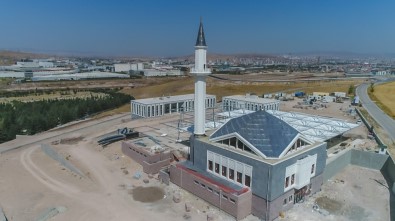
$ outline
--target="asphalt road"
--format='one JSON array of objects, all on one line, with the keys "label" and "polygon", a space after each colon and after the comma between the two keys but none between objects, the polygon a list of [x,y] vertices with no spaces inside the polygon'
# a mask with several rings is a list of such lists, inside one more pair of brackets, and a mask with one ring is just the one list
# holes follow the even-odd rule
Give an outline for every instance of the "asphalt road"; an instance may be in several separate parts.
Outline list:
[{"label": "asphalt road", "polygon": [[375,103],[371,101],[367,93],[367,90],[369,86],[369,84],[363,84],[359,86],[358,86],[356,90],[356,94],[358,95],[363,106],[373,118],[387,133],[392,140],[395,141],[395,121],[381,110]]}]

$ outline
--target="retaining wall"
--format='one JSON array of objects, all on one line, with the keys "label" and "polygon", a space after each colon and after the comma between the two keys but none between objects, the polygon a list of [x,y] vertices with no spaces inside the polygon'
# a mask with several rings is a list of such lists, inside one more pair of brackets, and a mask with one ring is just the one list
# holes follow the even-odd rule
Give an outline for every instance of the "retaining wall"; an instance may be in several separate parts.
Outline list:
[{"label": "retaining wall", "polygon": [[[364,151],[352,149],[344,150],[336,155],[338,156],[334,156],[327,160],[327,162],[324,173],[324,181],[326,181],[342,170],[348,165],[354,165],[362,167],[381,171],[387,164],[390,165],[390,163],[387,163],[388,159],[389,159],[393,162],[391,158],[387,155],[379,154],[371,152]],[[395,164],[394,166],[394,170],[390,172],[393,173],[393,178],[395,178]]]}]

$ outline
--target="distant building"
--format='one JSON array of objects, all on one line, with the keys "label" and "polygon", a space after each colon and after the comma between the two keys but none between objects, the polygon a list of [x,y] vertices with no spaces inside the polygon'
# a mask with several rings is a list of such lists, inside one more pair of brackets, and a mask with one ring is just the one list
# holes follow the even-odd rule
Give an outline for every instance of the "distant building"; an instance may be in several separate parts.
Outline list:
[{"label": "distant building", "polygon": [[337,97],[345,98],[346,97],[346,93],[344,92],[334,92],[334,96]]},{"label": "distant building", "polygon": [[325,96],[329,96],[331,94],[327,92],[313,92],[313,96],[321,96],[321,97]]},{"label": "distant building", "polygon": [[279,110],[279,105],[280,101],[273,99],[261,98],[256,95],[245,94],[247,95],[243,96],[245,95],[239,95],[227,96],[222,98],[222,107],[224,111],[230,111],[240,109],[253,110],[251,111],[262,110]]},{"label": "distant building", "polygon": [[122,63],[120,64],[114,64],[114,71],[117,72],[124,72],[135,71],[144,70],[144,66],[143,63]]},{"label": "distant building", "polygon": [[[194,94],[185,94],[187,95],[167,96],[159,97],[143,99],[131,100],[131,108],[132,118],[137,117],[141,117],[145,118],[161,116],[167,114],[182,112],[182,111],[187,112],[194,111],[194,103],[195,99]],[[206,95],[205,104],[205,108],[213,108],[216,103],[216,95]]]},{"label": "distant building", "polygon": [[144,76],[148,77],[165,76],[179,76],[183,75],[183,72],[181,70],[175,69],[170,70],[168,69],[146,69],[143,71],[144,75]]}]

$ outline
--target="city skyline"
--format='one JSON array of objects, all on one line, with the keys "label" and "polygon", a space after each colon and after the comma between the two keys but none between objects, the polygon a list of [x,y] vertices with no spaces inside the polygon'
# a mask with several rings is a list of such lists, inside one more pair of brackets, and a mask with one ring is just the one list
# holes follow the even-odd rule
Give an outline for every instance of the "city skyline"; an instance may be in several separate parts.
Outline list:
[{"label": "city skyline", "polygon": [[314,1],[259,1],[250,2],[222,1],[211,2],[207,1],[190,2],[180,1],[118,1],[114,3],[103,1],[74,1],[60,2],[42,1],[38,2],[22,1],[6,1],[0,2],[0,25],[3,29],[3,33],[0,37],[0,49],[83,55],[118,56],[180,56],[192,54],[195,35],[199,24],[199,17],[203,17],[205,31],[209,33],[206,37],[209,53],[229,54],[244,53],[279,54],[314,52],[347,52],[367,54],[394,54],[395,46],[392,42],[395,37],[395,31],[391,26],[395,16],[390,12],[395,3],[390,1],[371,2],[343,1],[318,2]]}]

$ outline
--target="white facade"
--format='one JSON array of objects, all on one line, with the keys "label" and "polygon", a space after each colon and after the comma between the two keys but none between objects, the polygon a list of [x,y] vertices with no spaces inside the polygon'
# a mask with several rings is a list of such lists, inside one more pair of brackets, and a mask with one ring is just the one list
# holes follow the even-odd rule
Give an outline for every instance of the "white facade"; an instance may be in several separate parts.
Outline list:
[{"label": "white facade", "polygon": [[336,101],[336,97],[331,96],[327,96],[313,95],[309,95],[307,99],[310,101],[310,100],[314,100],[315,99],[316,101],[320,101],[326,103],[334,102]]},{"label": "white facade", "polygon": [[299,160],[294,164],[287,167],[286,166],[285,180],[284,193],[292,188],[294,188],[299,189],[309,184],[310,184],[310,179],[315,176],[317,161],[317,154],[313,155],[310,155],[304,158]]},{"label": "white facade", "polygon": [[144,70],[143,63],[123,63],[119,64],[114,64],[114,71],[117,72],[128,72],[132,70],[135,71],[140,70]]},{"label": "white facade", "polygon": [[344,92],[334,92],[335,97],[339,97],[344,98],[346,97],[346,93]]},{"label": "white facade", "polygon": [[164,69],[163,70],[159,69],[145,69],[144,72],[144,76],[148,77],[161,76],[179,76],[183,75],[181,71],[182,70],[175,70],[177,69],[172,70],[168,70]]},{"label": "white facade", "polygon": [[[141,99],[131,101],[131,109],[132,117],[140,117],[147,118],[161,116],[167,114],[183,112],[187,112],[194,111],[195,101],[194,94],[188,94],[184,95],[172,96]],[[216,99],[215,95],[206,95],[204,104],[205,108],[213,108],[216,103]]]},{"label": "white facade", "polygon": [[241,186],[251,187],[252,183],[252,175],[253,167],[249,165],[227,157],[218,154],[211,151],[207,151],[207,172],[231,182]]},{"label": "white facade", "polygon": [[238,95],[223,97],[222,100],[222,107],[224,111],[231,111],[241,109],[249,110],[253,111],[262,110],[279,110],[279,105],[280,101],[273,99],[271,99],[261,98],[255,95],[250,95],[248,94],[244,96],[242,95]]}]

